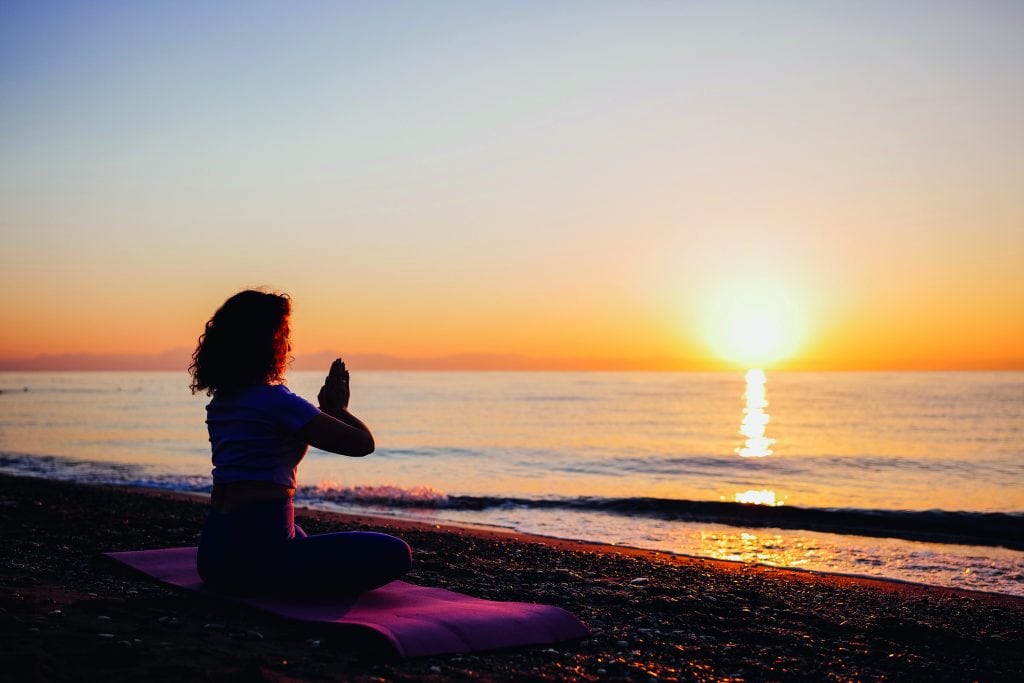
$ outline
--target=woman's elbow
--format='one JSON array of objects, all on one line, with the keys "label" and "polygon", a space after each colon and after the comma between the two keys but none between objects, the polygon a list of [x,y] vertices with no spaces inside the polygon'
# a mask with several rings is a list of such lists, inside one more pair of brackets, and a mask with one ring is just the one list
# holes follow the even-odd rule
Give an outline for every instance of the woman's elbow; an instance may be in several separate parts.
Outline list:
[{"label": "woman's elbow", "polygon": [[351,454],[355,457],[364,457],[374,452],[375,448],[375,443],[372,435],[368,434],[356,451]]}]

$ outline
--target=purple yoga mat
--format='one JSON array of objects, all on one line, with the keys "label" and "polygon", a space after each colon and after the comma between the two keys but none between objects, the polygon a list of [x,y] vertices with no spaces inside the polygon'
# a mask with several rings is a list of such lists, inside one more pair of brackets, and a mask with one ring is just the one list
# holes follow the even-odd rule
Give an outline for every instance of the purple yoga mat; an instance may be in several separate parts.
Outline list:
[{"label": "purple yoga mat", "polygon": [[105,553],[107,556],[164,582],[193,591],[232,600],[282,616],[303,621],[340,624],[368,629],[384,637],[401,658],[552,643],[590,635],[587,627],[575,617],[559,607],[536,604],[485,600],[438,588],[428,588],[397,581],[355,597],[345,598],[281,598],[232,596],[206,588],[196,572],[196,547],[181,547],[153,550]]}]

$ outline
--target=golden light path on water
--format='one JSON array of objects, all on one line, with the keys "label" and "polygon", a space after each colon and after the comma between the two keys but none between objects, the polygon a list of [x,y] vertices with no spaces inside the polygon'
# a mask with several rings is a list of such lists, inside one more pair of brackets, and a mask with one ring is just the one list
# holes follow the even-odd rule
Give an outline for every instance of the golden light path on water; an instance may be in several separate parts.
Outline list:
[{"label": "golden light path on water", "polygon": [[741,423],[740,431],[746,438],[744,446],[737,448],[736,452],[743,457],[764,457],[772,454],[771,446],[775,443],[774,439],[766,437],[766,431],[770,418],[765,409],[768,405],[766,394],[766,376],[762,369],[750,369],[746,374],[746,383],[744,416]]},{"label": "golden light path on water", "polygon": [[[770,417],[765,410],[768,405],[766,390],[766,376],[763,370],[754,368],[747,371],[746,376],[745,405],[739,433],[745,437],[744,445],[735,449],[741,457],[765,457],[773,454],[771,447],[776,440],[765,436]],[[739,503],[778,506],[784,505],[782,500],[777,500],[775,491],[768,489],[752,489],[735,493],[734,500]]]}]

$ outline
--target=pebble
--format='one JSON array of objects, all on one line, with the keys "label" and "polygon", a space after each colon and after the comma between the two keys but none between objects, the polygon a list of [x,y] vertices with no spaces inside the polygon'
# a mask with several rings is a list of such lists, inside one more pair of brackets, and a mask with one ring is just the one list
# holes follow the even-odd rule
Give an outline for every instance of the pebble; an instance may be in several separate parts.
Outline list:
[{"label": "pebble", "polygon": [[429,672],[434,674],[438,674],[442,673],[442,669],[438,666],[435,665],[428,668]]},{"label": "pebble", "polygon": [[621,640],[617,641],[616,646],[621,649],[621,648],[625,648],[629,646],[628,642],[624,640]]},{"label": "pebble", "polygon": [[98,615],[95,620],[102,621],[111,621],[111,617],[104,615]]},{"label": "pebble", "polygon": [[207,623],[203,625],[203,629],[208,630],[214,631],[214,630],[218,631],[222,631],[226,628],[225,624],[219,623]]},{"label": "pebble", "polygon": [[322,642],[318,639],[310,639],[306,641],[308,646],[312,649],[319,649]]},{"label": "pebble", "polygon": [[128,648],[132,647],[132,643],[130,641],[126,640],[122,640],[117,642],[117,645],[123,647],[128,647]]},{"label": "pebble", "polygon": [[58,609],[56,609],[49,612],[48,611],[48,616],[62,616],[63,614],[62,610]]},{"label": "pebble", "polygon": [[595,672],[599,675],[606,675],[608,671],[604,668],[598,668]]},{"label": "pebble", "polygon": [[246,637],[252,640],[263,640],[264,638],[263,634],[257,630],[248,630],[245,634]]},{"label": "pebble", "polygon": [[114,634],[108,633],[98,633],[96,638],[103,639],[112,639],[115,637]]},{"label": "pebble", "polygon": [[643,586],[648,584],[650,580],[646,577],[639,577],[635,578],[629,582],[630,585],[639,586]]}]

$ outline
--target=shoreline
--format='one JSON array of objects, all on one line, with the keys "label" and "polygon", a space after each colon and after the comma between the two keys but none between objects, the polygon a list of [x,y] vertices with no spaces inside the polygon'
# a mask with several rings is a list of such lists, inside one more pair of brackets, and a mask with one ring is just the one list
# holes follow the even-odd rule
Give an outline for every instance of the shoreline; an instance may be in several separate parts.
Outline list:
[{"label": "shoreline", "polygon": [[[726,571],[741,569],[807,575],[827,581],[832,580],[839,585],[854,583],[885,589],[894,584],[912,590],[928,592],[944,592],[1024,605],[1024,596],[998,592],[938,585],[896,578],[773,565],[739,560],[730,560],[623,545],[521,532],[513,528],[448,520],[427,522],[400,515],[345,512],[308,507],[297,501],[296,514],[324,515],[335,518],[338,522],[370,526],[377,524],[391,525],[398,529],[435,530],[482,535],[486,538],[507,538],[524,542],[544,543],[569,550],[597,552],[624,553],[639,557],[684,563],[691,562],[702,562]],[[208,501],[208,494],[132,486],[123,488],[145,495],[161,495],[193,501]]]},{"label": "shoreline", "polygon": [[18,680],[350,680],[600,680],[841,679],[1008,679],[1024,668],[1024,600],[1012,596],[783,569],[536,536],[510,531],[299,509],[296,516],[309,533],[370,528],[403,536],[414,549],[414,567],[406,579],[415,584],[442,587],[487,599],[537,602],[562,606],[589,625],[592,638],[540,648],[443,656],[395,662],[365,659],[328,627],[298,623],[169,588],[101,557],[102,552],[194,544],[206,510],[201,495],[0,476],[0,511],[6,524],[0,603],[0,664]]}]

